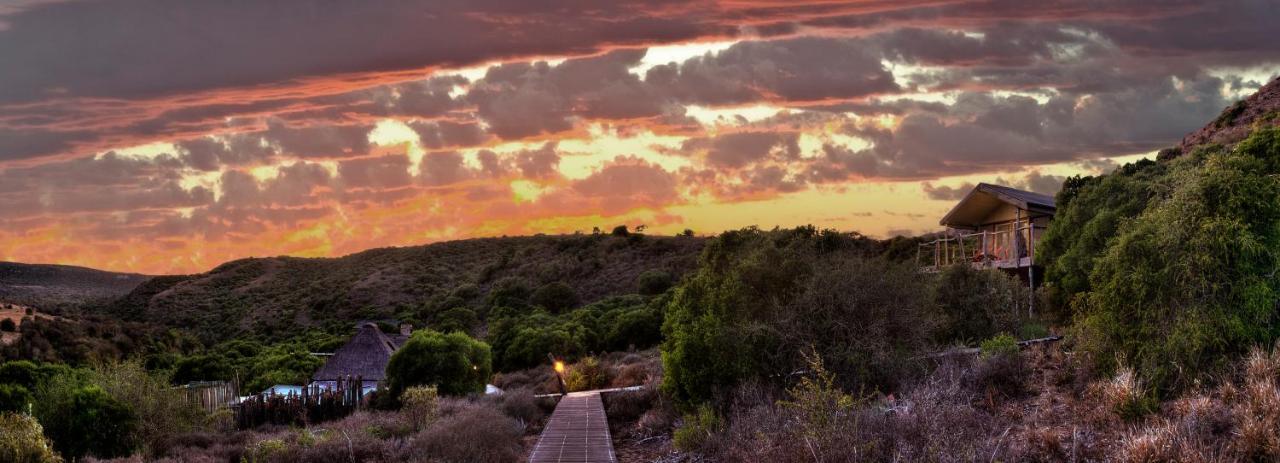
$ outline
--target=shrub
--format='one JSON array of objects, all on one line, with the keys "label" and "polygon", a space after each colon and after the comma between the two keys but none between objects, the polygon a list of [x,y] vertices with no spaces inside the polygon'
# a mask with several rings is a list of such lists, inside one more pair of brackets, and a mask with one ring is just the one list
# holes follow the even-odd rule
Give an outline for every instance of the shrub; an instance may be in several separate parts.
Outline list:
[{"label": "shrub", "polygon": [[440,394],[457,395],[483,391],[492,369],[491,355],[489,345],[457,332],[444,334],[431,330],[421,330],[414,333],[408,341],[392,356],[386,368],[387,378],[392,394],[397,396],[409,387],[420,385],[435,385]]},{"label": "shrub", "polygon": [[682,407],[704,402],[727,392],[744,380],[760,380],[779,385],[787,373],[805,367],[800,353],[813,348],[824,358],[845,389],[890,388],[914,363],[905,360],[928,344],[933,328],[929,283],[912,266],[864,257],[857,237],[802,228],[769,232],[752,229],[724,233],[705,246],[699,270],[677,287],[664,315],[662,355],[665,376],[662,388]]},{"label": "shrub", "polygon": [[665,271],[655,269],[651,269],[640,274],[637,278],[637,282],[638,292],[643,295],[655,295],[663,293],[673,285],[673,279],[671,274]]},{"label": "shrub", "polygon": [[597,358],[588,356],[582,359],[577,363],[569,367],[565,374],[565,379],[566,386],[570,392],[591,390],[603,388],[609,381],[608,373],[602,366],[600,362]]},{"label": "shrub", "polygon": [[114,399],[127,406],[137,420],[130,439],[143,445],[144,452],[150,456],[163,454],[175,436],[192,430],[204,423],[206,418],[203,411],[189,402],[182,391],[170,387],[168,377],[146,371],[138,361],[117,363],[106,363],[93,367],[88,380],[100,387]]},{"label": "shrub", "polygon": [[1002,333],[983,341],[980,345],[981,353],[982,358],[986,358],[1010,355],[1016,355],[1019,351],[1019,347],[1016,339],[1012,336],[1005,333]]},{"label": "shrub", "polygon": [[454,463],[499,463],[520,461],[523,455],[520,442],[521,432],[517,423],[490,408],[472,406],[454,415],[441,418],[411,441],[410,446],[417,457],[431,461],[446,461]]},{"label": "shrub", "polygon": [[611,234],[613,236],[622,237],[626,237],[630,235],[627,225],[618,225],[612,229]]},{"label": "shrub", "polygon": [[705,404],[698,407],[696,412],[684,416],[682,425],[675,430],[672,437],[675,448],[688,452],[698,451],[704,447],[713,434],[719,431],[721,427],[721,421],[719,417],[711,407]]},{"label": "shrub", "polygon": [[61,463],[62,459],[54,452],[49,441],[43,434],[43,429],[37,420],[29,416],[21,414],[4,412],[0,414],[0,461],[16,463]]},{"label": "shrub", "polygon": [[57,451],[68,458],[76,459],[89,455],[105,458],[126,456],[132,453],[136,443],[134,436],[138,417],[124,404],[113,398],[98,385],[80,385],[75,382],[55,379],[51,384],[42,385],[35,403],[35,413]]},{"label": "shrub", "polygon": [[0,331],[13,332],[17,331],[17,327],[13,320],[9,318],[4,318],[6,319],[0,320]]},{"label": "shrub", "polygon": [[35,389],[37,385],[45,376],[36,364],[27,360],[7,361],[0,365],[0,383],[18,385],[30,390]]},{"label": "shrub", "polygon": [[0,384],[0,412],[27,412],[29,404],[33,401],[30,391],[24,387],[14,384]]},{"label": "shrub", "polygon": [[542,307],[553,313],[561,313],[573,308],[579,304],[578,296],[570,286],[562,282],[553,282],[540,287],[530,296],[530,301],[533,305]]},{"label": "shrub", "polygon": [[435,419],[438,411],[439,402],[436,388],[432,386],[414,386],[406,389],[401,395],[402,411],[412,424],[415,430],[423,429]]},{"label": "shrub", "polygon": [[1016,328],[1019,315],[1015,311],[1018,307],[1027,308],[1027,292],[1016,279],[1001,272],[976,269],[967,265],[952,265],[943,269],[940,273],[935,296],[935,303],[941,315],[941,325],[937,338],[938,342],[947,343],[959,341],[967,343],[987,338],[1001,332],[1013,332]]},{"label": "shrub", "polygon": [[1006,335],[1002,335],[983,342],[981,356],[972,367],[970,375],[970,385],[975,389],[984,391],[990,396],[997,394],[1006,397],[1017,397],[1026,391],[1026,381],[1029,374],[1029,370],[1024,359],[1012,337]]},{"label": "shrub", "polygon": [[1124,358],[1160,396],[1185,389],[1229,366],[1231,361],[1254,345],[1270,345],[1280,334],[1280,318],[1275,317],[1275,301],[1280,293],[1280,280],[1273,278],[1280,256],[1269,250],[1280,248],[1280,140],[1280,128],[1259,129],[1232,150],[1200,151],[1173,161],[1159,184],[1165,193],[1153,198],[1139,214],[1123,222],[1092,265],[1087,292],[1072,296],[1077,317],[1075,329],[1083,351],[1105,371],[1115,371],[1117,358]]}]

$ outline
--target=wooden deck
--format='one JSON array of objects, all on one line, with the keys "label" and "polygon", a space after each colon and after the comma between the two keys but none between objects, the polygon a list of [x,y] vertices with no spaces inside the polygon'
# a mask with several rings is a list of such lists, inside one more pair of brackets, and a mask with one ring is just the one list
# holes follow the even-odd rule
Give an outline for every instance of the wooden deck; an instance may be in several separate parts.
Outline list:
[{"label": "wooden deck", "polygon": [[569,393],[561,399],[543,431],[529,459],[530,463],[616,463],[607,421],[599,391]]}]

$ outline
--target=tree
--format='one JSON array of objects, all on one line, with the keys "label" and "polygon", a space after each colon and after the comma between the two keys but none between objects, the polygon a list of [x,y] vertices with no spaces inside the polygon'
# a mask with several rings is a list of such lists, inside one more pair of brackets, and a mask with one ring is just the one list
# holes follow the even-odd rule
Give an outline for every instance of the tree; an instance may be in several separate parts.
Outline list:
[{"label": "tree", "polygon": [[630,235],[630,233],[626,225],[619,225],[612,229],[611,234],[613,236],[622,237],[626,237]]},{"label": "tree", "polygon": [[470,393],[483,392],[492,370],[491,352],[489,345],[459,332],[444,334],[431,330],[422,330],[415,333],[390,359],[386,372],[392,394],[397,396],[408,387],[423,385],[434,385],[443,395],[460,395]]},{"label": "tree", "polygon": [[670,288],[673,282],[671,274],[661,270],[655,269],[651,269],[640,274],[637,279],[637,284],[639,293],[645,295],[655,295],[660,294]]},{"label": "tree", "polygon": [[4,318],[6,319],[0,320],[0,331],[11,332],[15,332],[17,329],[17,327],[13,320],[9,318]]},{"label": "tree", "polygon": [[35,403],[35,414],[57,451],[67,458],[76,459],[89,455],[101,458],[116,458],[130,455],[135,447],[134,432],[138,419],[127,406],[112,397],[99,386],[79,384],[73,380],[56,380],[51,384],[43,385]]},{"label": "tree", "polygon": [[579,304],[579,300],[577,295],[573,288],[563,282],[554,282],[539,287],[532,295],[529,300],[533,305],[542,307],[553,313],[561,313],[573,308]]}]

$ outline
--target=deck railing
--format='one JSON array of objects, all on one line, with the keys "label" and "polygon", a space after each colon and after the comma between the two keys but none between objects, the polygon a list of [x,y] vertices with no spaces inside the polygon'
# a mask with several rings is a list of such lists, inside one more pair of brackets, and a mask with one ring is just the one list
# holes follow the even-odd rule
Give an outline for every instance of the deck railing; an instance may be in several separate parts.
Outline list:
[{"label": "deck railing", "polygon": [[917,262],[924,269],[931,270],[950,265],[967,264],[979,267],[989,267],[1008,268],[1034,264],[1036,238],[1044,230],[1044,226],[1025,225],[1014,229],[965,232],[955,229],[947,229],[942,237],[918,245]]}]

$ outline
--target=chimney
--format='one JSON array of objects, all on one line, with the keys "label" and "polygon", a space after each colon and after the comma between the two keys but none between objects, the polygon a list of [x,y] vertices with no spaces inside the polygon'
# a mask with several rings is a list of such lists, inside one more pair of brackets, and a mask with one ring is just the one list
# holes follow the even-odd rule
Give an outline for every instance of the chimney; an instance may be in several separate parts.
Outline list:
[{"label": "chimney", "polygon": [[400,335],[407,336],[411,335],[413,328],[411,324],[406,323],[402,323],[400,326]]}]

